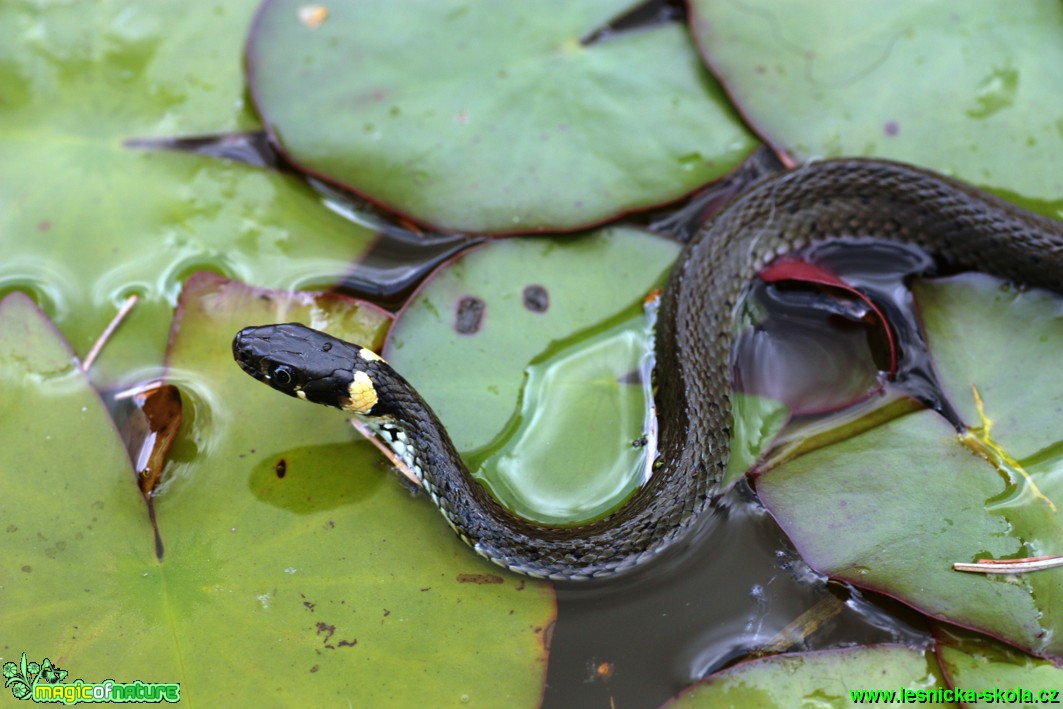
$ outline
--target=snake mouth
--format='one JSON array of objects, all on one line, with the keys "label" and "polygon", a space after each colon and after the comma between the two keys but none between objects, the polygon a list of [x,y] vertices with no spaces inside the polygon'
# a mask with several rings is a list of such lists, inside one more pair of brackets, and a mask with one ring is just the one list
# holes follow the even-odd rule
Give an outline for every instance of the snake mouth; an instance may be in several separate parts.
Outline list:
[{"label": "snake mouth", "polygon": [[256,365],[251,342],[253,336],[249,331],[255,328],[245,328],[237,333],[234,337],[232,343],[233,358],[243,371],[257,380],[262,381],[268,381],[266,374]]}]

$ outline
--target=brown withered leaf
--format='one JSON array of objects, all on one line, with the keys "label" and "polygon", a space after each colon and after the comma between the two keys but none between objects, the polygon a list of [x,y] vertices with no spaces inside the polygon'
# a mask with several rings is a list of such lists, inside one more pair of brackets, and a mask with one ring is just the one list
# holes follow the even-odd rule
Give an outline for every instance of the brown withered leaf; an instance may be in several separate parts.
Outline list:
[{"label": "brown withered leaf", "polygon": [[182,400],[178,388],[172,385],[160,385],[154,388],[137,393],[132,397],[135,408],[122,426],[122,436],[137,474],[138,485],[145,497],[150,497],[160,479],[170,449],[175,439],[183,418]]}]

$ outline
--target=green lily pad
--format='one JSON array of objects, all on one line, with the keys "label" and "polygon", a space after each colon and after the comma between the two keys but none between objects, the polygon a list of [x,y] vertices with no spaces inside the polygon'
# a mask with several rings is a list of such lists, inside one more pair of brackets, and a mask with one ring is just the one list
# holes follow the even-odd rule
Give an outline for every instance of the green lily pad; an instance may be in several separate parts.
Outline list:
[{"label": "green lily pad", "polygon": [[[349,338],[379,345],[388,317],[342,298],[279,295],[204,274],[189,278],[175,325],[170,360],[172,379],[181,386],[189,423],[154,501],[165,553],[156,559],[151,526],[130,465],[108,415],[74,364],[74,356],[24,296],[12,295],[0,305],[0,367],[3,417],[18,424],[4,426],[2,513],[6,532],[0,558],[0,622],[5,630],[0,651],[5,661],[23,653],[48,658],[82,680],[180,682],[184,700],[236,703],[253,694],[279,704],[349,700],[360,705],[446,703],[534,703],[541,694],[545,663],[544,633],[555,612],[550,586],[499,576],[455,539],[431,504],[412,498],[379,467],[376,450],[355,435],[336,412],[288,399],[246,377],[231,361],[230,340],[240,325],[277,319],[311,320]],[[477,657],[489,646],[492,661]]]},{"label": "green lily pad", "polygon": [[[616,228],[584,236],[502,241],[463,256],[439,271],[406,308],[389,336],[387,358],[431,404],[478,477],[512,510],[544,522],[576,522],[599,516],[621,503],[644,479],[646,447],[632,445],[646,434],[644,394],[639,374],[651,342],[640,302],[654,288],[663,284],[680,246],[636,229]],[[474,308],[479,313],[475,330],[462,319]],[[510,454],[519,447],[520,459]]]},{"label": "green lily pad", "polygon": [[804,3],[774,0],[729,3],[694,0],[691,4],[691,26],[704,56],[743,114],[766,140],[788,151],[798,159],[871,154],[920,164],[995,190],[1021,194],[1047,213],[1060,213],[1063,206],[1057,156],[1063,147],[1063,76],[1055,69],[1063,63],[1063,6],[1053,0],[1007,3],[975,0],[958,5],[940,0],[877,4],[872,13],[861,3],[833,0]]},{"label": "green lily pad", "polygon": [[[247,50],[248,80],[258,109],[278,146],[302,169],[345,185],[413,219],[448,230],[505,233],[576,229],[627,212],[674,200],[733,168],[756,145],[700,62],[684,26],[669,22],[584,45],[580,39],[633,7],[631,0],[560,0],[532,7],[511,3],[427,0],[403,3],[348,2],[311,6],[299,0],[268,0],[256,18]],[[310,7],[319,7],[315,20],[306,15]]]},{"label": "green lily pad", "polygon": [[89,3],[18,2],[0,4],[0,234],[6,252],[0,263],[0,295],[19,290],[29,293],[60,328],[79,355],[84,356],[128,294],[139,294],[140,302],[93,368],[94,381],[107,384],[162,360],[171,314],[184,278],[203,268],[275,288],[323,287],[337,282],[374,236],[322,207],[321,199],[297,179],[203,156],[143,151],[122,146],[130,138],[256,128],[256,119],[244,109],[239,59],[244,35],[255,2],[221,3],[210,12],[191,12],[182,4],[131,5],[114,0]]},{"label": "green lily pad", "polygon": [[[1062,699],[1059,694],[1063,681],[1063,670],[1046,661],[1019,652],[997,641],[956,628],[939,626],[935,631],[939,661],[950,685],[971,692],[985,693],[978,703],[990,703],[985,695],[992,695],[993,703],[1029,707],[1039,704],[1057,703]],[[1007,693],[1023,690],[1030,692],[1029,698],[1018,695],[1013,699]]]},{"label": "green lily pad", "polygon": [[933,657],[924,652],[900,646],[877,646],[777,655],[742,663],[712,676],[665,706],[671,709],[683,709],[699,707],[737,707],[788,708],[798,706],[833,707],[850,707],[864,700],[870,703],[902,703],[899,692],[904,691],[904,699],[912,703],[925,703],[937,692],[943,692],[946,686]]},{"label": "green lily pad", "polygon": [[[999,279],[966,276],[919,289],[919,300],[932,344],[946,341],[948,333],[938,330],[942,323],[964,322],[965,309],[977,313],[977,325],[963,332],[952,351],[963,355],[935,357],[935,365],[946,382],[963,382],[993,390],[995,396],[984,405],[985,422],[993,423],[999,410],[1005,418],[1019,405],[1026,434],[987,427],[975,419],[969,434],[961,439],[942,417],[928,410],[912,414],[787,462],[758,479],[757,492],[812,567],[828,575],[893,595],[930,615],[996,636],[1039,656],[1063,656],[1062,617],[1054,601],[1063,586],[1063,572],[1057,569],[1017,576],[960,573],[952,569],[952,563],[1063,553],[1063,521],[1054,501],[1063,499],[1056,473],[1063,459],[1056,426],[1057,406],[1059,383],[1058,358],[1044,359],[1041,350],[1058,351],[1063,323],[1036,292],[1003,297]],[[969,362],[994,363],[1022,371],[1023,383],[999,376]],[[1036,451],[1023,450],[1031,439],[1041,441]],[[952,385],[949,392],[958,397],[965,391]],[[1038,396],[1025,400],[1029,390]]]},{"label": "green lily pad", "polygon": [[210,450],[175,472],[173,486],[155,502],[162,528],[173,530],[164,567],[195,569],[194,593],[182,604],[200,611],[179,621],[180,630],[226,650],[214,629],[240,623],[244,637],[230,648],[234,665],[218,661],[195,668],[205,673],[247,673],[246,653],[261,648],[253,663],[260,683],[295,674],[301,678],[287,686],[292,701],[321,703],[348,696],[355,705],[460,703],[463,696],[473,703],[533,704],[540,697],[545,671],[544,632],[555,614],[551,586],[497,573],[497,568],[480,559],[455,537],[426,497],[414,499],[388,473],[377,450],[353,432],[339,412],[286,397],[244,375],[231,360],[231,338],[242,326],[296,320],[329,330],[339,337],[379,348],[388,319],[379,311],[337,296],[309,297],[261,291],[205,274],[187,281],[168,363],[178,378],[192,371],[199,386],[210,395],[206,421],[191,424],[209,439],[196,446]]},{"label": "green lily pad", "polygon": [[[44,656],[82,676],[102,680],[129,670],[128,680],[168,681],[176,677],[155,671],[151,663],[165,664],[174,661],[172,639],[153,631],[159,614],[151,609],[159,599],[149,597],[155,584],[141,575],[154,567],[150,523],[128,458],[106,408],[79,369],[69,346],[27,296],[17,292],[0,301],[0,465],[0,518],[3,543],[0,547],[0,653],[4,662],[17,660],[23,651],[39,661]],[[152,663],[136,661],[129,651],[134,637],[140,641],[137,650],[153,656]],[[138,611],[130,614],[116,599],[124,596]]]},{"label": "green lily pad", "polygon": [[[1041,421],[1052,421],[1063,406],[1063,382],[1049,376],[1058,367],[1063,344],[1063,310],[1057,295],[1038,289],[1020,289],[987,276],[966,276],[962,278],[916,282],[915,289],[917,300],[924,305],[921,314],[945,393],[970,427],[981,424],[971,387],[976,386],[987,410],[992,412],[992,435],[1006,443],[1010,454],[1020,458],[1052,454],[1052,446],[1059,445],[1059,432],[1053,425],[1035,425]],[[1022,349],[1000,345],[981,347],[973,345],[991,325],[994,343],[1023,342]],[[1046,323],[1044,334],[1030,338],[1030,322]],[[1033,387],[1032,373],[1039,374]]]},{"label": "green lily pad", "polygon": [[785,404],[774,399],[750,394],[734,393],[732,397],[733,415],[733,425],[730,455],[727,468],[720,486],[730,487],[755,466],[789,421],[791,416],[791,411]]}]

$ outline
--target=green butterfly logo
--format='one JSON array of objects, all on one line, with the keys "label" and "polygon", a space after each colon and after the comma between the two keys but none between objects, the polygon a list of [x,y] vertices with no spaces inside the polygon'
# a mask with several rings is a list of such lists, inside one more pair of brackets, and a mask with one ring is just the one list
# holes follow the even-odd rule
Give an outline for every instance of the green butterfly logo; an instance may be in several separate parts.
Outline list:
[{"label": "green butterfly logo", "polygon": [[2,673],[5,680],[5,687],[10,687],[13,695],[17,699],[28,699],[32,697],[34,688],[39,684],[55,684],[61,682],[69,673],[56,666],[46,657],[41,663],[33,662],[28,662],[26,653],[22,653],[21,661],[18,665],[14,661],[3,664]]}]

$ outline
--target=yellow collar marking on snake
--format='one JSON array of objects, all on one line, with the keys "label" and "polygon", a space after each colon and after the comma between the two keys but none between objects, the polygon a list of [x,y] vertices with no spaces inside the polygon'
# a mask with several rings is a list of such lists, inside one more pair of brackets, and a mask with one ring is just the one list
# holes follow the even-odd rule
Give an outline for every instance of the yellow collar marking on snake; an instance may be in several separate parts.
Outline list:
[{"label": "yellow collar marking on snake", "polygon": [[349,401],[342,408],[348,411],[365,414],[369,412],[378,401],[378,397],[371,379],[367,373],[359,370],[354,372],[352,380],[348,388]]},{"label": "yellow collar marking on snake", "polygon": [[384,361],[380,356],[371,350],[367,348],[361,348],[359,352],[359,356],[366,361]]}]

